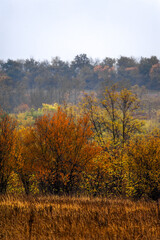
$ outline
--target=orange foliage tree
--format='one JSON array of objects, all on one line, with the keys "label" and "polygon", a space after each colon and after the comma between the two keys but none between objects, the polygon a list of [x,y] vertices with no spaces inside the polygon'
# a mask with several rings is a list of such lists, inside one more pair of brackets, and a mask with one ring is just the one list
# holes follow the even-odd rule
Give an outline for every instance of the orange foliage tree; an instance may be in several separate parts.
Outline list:
[{"label": "orange foliage tree", "polygon": [[32,159],[34,168],[38,176],[41,176],[41,183],[45,184],[44,183],[46,179],[47,183],[47,190],[51,193],[58,193],[58,194],[62,191],[68,193],[72,193],[77,190],[82,174],[90,163],[93,158],[100,152],[100,148],[93,143],[92,138],[93,133],[91,127],[89,123],[89,117],[85,115],[76,119],[72,116],[65,113],[62,109],[58,108],[58,111],[51,116],[49,115],[44,115],[36,120],[34,127],[30,129],[30,133],[27,137],[26,144],[28,153],[28,157]]},{"label": "orange foliage tree", "polygon": [[8,179],[14,167],[14,152],[15,136],[15,132],[16,122],[8,115],[1,110],[0,113],[0,193],[4,193],[6,192]]}]

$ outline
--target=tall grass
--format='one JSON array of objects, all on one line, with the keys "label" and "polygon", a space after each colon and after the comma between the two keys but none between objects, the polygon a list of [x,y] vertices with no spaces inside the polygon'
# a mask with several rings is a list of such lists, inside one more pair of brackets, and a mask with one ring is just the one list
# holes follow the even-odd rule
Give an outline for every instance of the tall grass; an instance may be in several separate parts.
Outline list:
[{"label": "tall grass", "polygon": [[116,240],[120,239],[125,240],[134,240],[132,239],[140,240],[145,239],[152,240],[156,240],[160,239],[160,226],[158,222],[156,203],[143,201],[134,202],[130,200],[114,199],[89,198],[63,197],[24,197],[2,196],[0,198],[0,239],[9,240],[22,240],[20,239],[29,240],[59,240],[64,239],[69,240],[73,239],[77,240],[81,239],[92,240],[102,239],[107,240]]}]

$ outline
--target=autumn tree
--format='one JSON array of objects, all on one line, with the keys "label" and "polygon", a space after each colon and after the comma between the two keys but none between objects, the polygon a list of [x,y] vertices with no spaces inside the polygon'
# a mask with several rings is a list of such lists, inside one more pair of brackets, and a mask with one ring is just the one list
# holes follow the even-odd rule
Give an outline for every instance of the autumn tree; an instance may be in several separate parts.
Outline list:
[{"label": "autumn tree", "polygon": [[134,116],[135,111],[139,108],[139,101],[137,98],[137,96],[130,91],[126,89],[122,89],[119,95],[118,103],[118,107],[120,112],[120,135],[123,144],[135,134],[135,133],[140,132],[141,126],[142,126],[142,122],[138,121]]},{"label": "autumn tree", "polygon": [[31,157],[31,152],[29,157],[28,152],[28,145],[31,145],[32,143],[30,138],[30,127],[25,127],[27,128],[21,127],[16,131],[15,135],[16,141],[15,139],[14,156],[14,171],[17,175],[23,186],[24,190],[27,196],[30,192],[31,188],[31,180],[30,182],[31,176],[33,176],[35,174],[35,170],[33,167],[33,160]]},{"label": "autumn tree", "polygon": [[16,122],[8,115],[1,110],[0,115],[0,193],[5,193],[7,188],[8,179],[14,167],[14,150],[15,136],[15,132]]},{"label": "autumn tree", "polygon": [[108,162],[109,168],[107,169],[109,177],[107,184],[108,191],[120,194],[124,191],[124,166],[125,164],[123,156],[124,154],[124,146],[135,134],[141,130],[142,123],[134,118],[134,114],[139,106],[139,101],[136,96],[130,91],[126,89],[122,89],[119,93],[115,85],[110,88],[106,88],[100,100],[99,101],[92,96],[86,95],[83,101],[84,110],[88,113],[90,117],[90,121],[92,122],[95,135],[95,140],[100,144],[104,151],[109,152]]},{"label": "autumn tree", "polygon": [[[81,102],[81,107],[83,107],[85,113],[88,113],[94,128],[94,132],[97,134],[97,139],[100,143],[104,145],[105,141],[111,140],[114,145],[120,144],[121,145],[128,141],[130,137],[134,135],[135,133],[140,131],[142,124],[141,122],[135,119],[134,115],[136,111],[139,107],[139,101],[136,95],[127,89],[122,89],[119,93],[115,84],[111,87],[106,89],[101,95],[100,99],[96,98],[94,94],[91,95],[85,94]],[[109,136],[105,139],[106,134]]]},{"label": "autumn tree", "polygon": [[128,183],[127,190],[129,195],[137,198],[144,197],[148,197],[154,200],[158,200],[160,197],[160,136],[159,131],[155,131],[145,136],[145,135],[137,137],[131,140],[130,143],[126,149],[127,157],[128,173],[127,180],[128,178]]},{"label": "autumn tree", "polygon": [[49,192],[58,194],[62,191],[68,193],[72,193],[77,189],[82,173],[90,162],[96,155],[100,151],[91,140],[93,133],[91,127],[89,123],[89,119],[87,115],[79,117],[76,121],[73,116],[69,116],[63,111],[59,108],[57,112],[51,117],[50,115],[45,115],[38,119],[37,120],[33,128],[30,129],[30,136],[28,136],[28,155],[33,161],[34,167],[40,175],[45,177],[41,180],[46,179],[48,183],[47,186]]},{"label": "autumn tree", "polygon": [[79,108],[86,114],[88,114],[94,133],[94,138],[101,147],[105,147],[105,138],[104,134],[105,130],[105,119],[103,110],[100,106],[100,102],[99,100],[94,93],[89,94],[91,95],[85,93],[81,100],[79,104]]},{"label": "autumn tree", "polygon": [[81,191],[91,195],[94,196],[107,196],[107,184],[109,176],[109,153],[105,151],[101,151],[101,154],[100,154],[90,162],[90,164],[87,169],[87,171],[84,171],[81,185]]},{"label": "autumn tree", "polygon": [[114,85],[113,87],[109,88],[106,88],[103,99],[102,100],[102,104],[104,108],[106,111],[106,128],[110,133],[111,131],[113,142],[114,144],[119,142],[120,143],[124,144],[127,140],[137,132],[140,131],[140,130],[142,123],[136,120],[134,116],[135,111],[139,108],[139,101],[136,96],[135,94],[134,94],[130,91],[126,89],[123,89],[119,92],[118,93]]}]

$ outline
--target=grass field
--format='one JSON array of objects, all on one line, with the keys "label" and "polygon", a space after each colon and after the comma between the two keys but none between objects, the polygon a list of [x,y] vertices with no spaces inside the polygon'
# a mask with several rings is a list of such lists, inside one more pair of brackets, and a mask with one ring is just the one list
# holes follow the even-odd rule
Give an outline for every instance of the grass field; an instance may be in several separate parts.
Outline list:
[{"label": "grass field", "polygon": [[160,239],[160,225],[157,218],[157,212],[156,203],[142,201],[134,202],[130,200],[91,198],[56,197],[55,196],[49,197],[24,197],[2,196],[0,198],[0,239],[9,240],[59,240],[64,239],[69,240],[73,239],[78,240],[82,239],[91,240],[96,240],[100,239],[109,240],[116,240],[120,239],[125,240],[132,239],[141,240],[156,240]]}]

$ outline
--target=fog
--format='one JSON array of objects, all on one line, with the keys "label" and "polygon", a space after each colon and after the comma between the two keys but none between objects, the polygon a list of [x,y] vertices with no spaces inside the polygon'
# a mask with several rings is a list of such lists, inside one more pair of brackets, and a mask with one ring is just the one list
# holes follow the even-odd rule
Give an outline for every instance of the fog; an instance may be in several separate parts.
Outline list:
[{"label": "fog", "polygon": [[103,59],[105,56],[114,57],[118,57],[122,55],[127,56],[132,56],[139,58],[140,56],[149,57],[153,55],[160,57],[160,50],[159,46],[160,38],[160,33],[159,29],[160,23],[160,1],[158,0],[104,0],[15,0],[1,0],[0,7],[0,32],[1,36],[0,41],[0,59],[21,59],[33,57],[38,60],[50,59],[53,57],[58,56],[65,60],[71,60],[77,54],[85,53],[90,57]]}]

